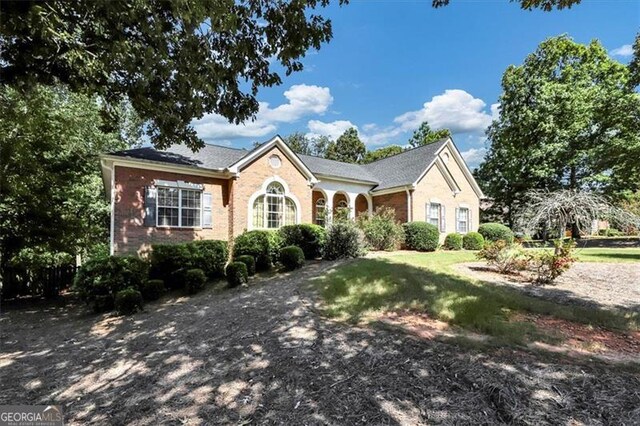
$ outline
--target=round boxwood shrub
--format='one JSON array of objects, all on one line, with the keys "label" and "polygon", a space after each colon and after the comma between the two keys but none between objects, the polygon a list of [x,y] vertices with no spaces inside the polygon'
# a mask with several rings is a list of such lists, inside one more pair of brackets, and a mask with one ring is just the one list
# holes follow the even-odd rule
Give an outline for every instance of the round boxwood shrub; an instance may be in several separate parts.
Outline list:
[{"label": "round boxwood shrub", "polygon": [[463,247],[463,238],[462,234],[458,233],[449,233],[445,238],[444,245],[443,245],[446,250],[461,250]]},{"label": "round boxwood shrub", "polygon": [[117,312],[122,315],[130,315],[142,310],[143,303],[143,299],[142,295],[140,291],[134,288],[129,287],[125,289],[118,291],[115,296],[115,301],[114,305]]},{"label": "round boxwood shrub", "polygon": [[270,269],[277,260],[279,250],[282,246],[282,239],[279,233],[276,231],[255,230],[246,232],[236,237],[234,244],[234,258],[243,255],[249,255],[253,256],[256,262],[256,270],[261,271]]},{"label": "round boxwood shrub", "polygon": [[289,271],[297,269],[303,266],[305,261],[305,256],[303,251],[300,247],[294,246],[289,246],[281,248],[279,256],[280,262],[286,271]]},{"label": "round boxwood shrub", "polygon": [[255,275],[256,269],[255,263],[255,259],[250,255],[241,255],[236,258],[235,261],[244,263],[246,265],[247,269],[248,276],[252,276]]},{"label": "round boxwood shrub", "polygon": [[190,269],[194,267],[193,262],[195,257],[187,244],[153,244],[150,259],[151,263],[150,278],[164,280],[165,284],[168,289],[184,288],[184,273],[176,273],[176,271]]},{"label": "round boxwood shrub", "polygon": [[229,287],[236,287],[240,285],[248,282],[248,274],[246,264],[242,262],[237,261],[228,264],[226,268],[226,275]]},{"label": "round boxwood shrub", "polygon": [[322,256],[326,240],[326,230],[321,226],[313,224],[299,224],[297,225],[288,225],[280,228],[279,233],[282,239],[282,244],[286,246],[298,246],[304,251],[305,258],[310,260],[318,258]]},{"label": "round boxwood shrub", "polygon": [[408,249],[420,251],[434,251],[437,249],[439,242],[439,231],[436,226],[426,222],[408,222],[403,225],[405,236],[405,244]]},{"label": "round boxwood shrub", "polygon": [[343,221],[335,222],[328,228],[326,241],[324,258],[328,260],[333,260],[347,258],[355,258],[364,255],[366,251],[363,232],[351,221],[345,220]]},{"label": "round boxwood shrub", "polygon": [[463,248],[467,250],[481,250],[484,245],[484,237],[480,233],[476,232],[470,232],[465,234],[463,238]]},{"label": "round boxwood shrub", "polygon": [[495,242],[496,241],[502,240],[510,244],[514,241],[514,233],[506,226],[499,223],[486,223],[479,226],[478,232],[482,235],[485,241]]},{"label": "round boxwood shrub", "polygon": [[149,280],[142,285],[140,290],[144,300],[147,301],[153,301],[159,299],[165,291],[164,281],[159,279],[153,279]]},{"label": "round boxwood shrub", "polygon": [[207,279],[206,275],[202,269],[194,268],[186,271],[184,277],[186,291],[190,294],[194,294],[204,289]]}]

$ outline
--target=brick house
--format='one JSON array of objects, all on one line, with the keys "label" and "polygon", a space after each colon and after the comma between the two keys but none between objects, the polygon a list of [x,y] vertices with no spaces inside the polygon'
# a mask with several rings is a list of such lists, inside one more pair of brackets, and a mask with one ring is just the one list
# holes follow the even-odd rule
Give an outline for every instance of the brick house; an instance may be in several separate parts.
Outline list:
[{"label": "brick house", "polygon": [[305,223],[327,224],[340,207],[352,218],[381,206],[393,207],[399,221],[428,221],[438,226],[442,236],[451,232],[464,233],[478,228],[479,206],[482,193],[452,140],[448,138],[365,165],[351,164],[304,155],[298,155],[291,151],[280,137],[276,137],[252,150],[206,145],[196,153],[183,146],[175,146],[163,151],[148,147],[104,154],[101,158],[103,180],[111,201],[110,247],[113,254],[147,251],[152,243],[189,241],[199,239],[230,239],[246,230],[257,229],[276,229],[286,224]]}]

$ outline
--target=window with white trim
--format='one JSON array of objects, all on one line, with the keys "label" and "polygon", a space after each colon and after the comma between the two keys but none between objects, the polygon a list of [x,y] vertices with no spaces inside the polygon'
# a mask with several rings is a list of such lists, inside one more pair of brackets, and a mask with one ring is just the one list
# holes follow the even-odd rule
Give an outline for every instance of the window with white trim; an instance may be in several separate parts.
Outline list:
[{"label": "window with white trim", "polygon": [[442,228],[441,227],[441,205],[437,203],[430,203],[429,206],[428,222],[433,225],[439,228],[438,229]]},{"label": "window with white trim", "polygon": [[253,213],[252,222],[253,228],[258,228],[277,229],[285,225],[291,225],[296,223],[297,212],[295,204],[291,198],[285,196],[284,186],[277,182],[272,182],[267,188],[266,193],[257,197],[253,204]]},{"label": "window with white trim", "polygon": [[176,227],[200,227],[202,214],[202,191],[198,190],[174,188],[170,187],[159,187],[157,190],[157,226]]},{"label": "window with white trim", "polygon": [[316,210],[315,221],[317,225],[323,226],[325,225],[326,207],[326,202],[324,198],[319,198],[316,202],[316,207],[315,205]]},{"label": "window with white trim", "polygon": [[457,226],[457,232],[462,233],[467,233],[469,229],[469,209],[467,208],[460,208],[458,209]]}]

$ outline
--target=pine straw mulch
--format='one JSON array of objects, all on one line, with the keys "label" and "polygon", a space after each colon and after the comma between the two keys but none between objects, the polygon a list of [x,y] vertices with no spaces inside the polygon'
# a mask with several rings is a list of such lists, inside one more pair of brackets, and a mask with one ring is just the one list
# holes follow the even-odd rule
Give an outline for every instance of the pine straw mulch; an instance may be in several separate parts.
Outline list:
[{"label": "pine straw mulch", "polygon": [[81,306],[70,304],[66,306],[45,305],[4,311],[0,317],[0,404],[62,404],[68,424],[123,424],[146,425],[169,424],[394,424],[640,424],[640,374],[636,369],[512,348],[477,349],[431,339],[419,338],[384,327],[359,327],[327,320],[317,313],[318,299],[313,290],[302,284],[333,266],[327,263],[313,263],[299,272],[254,280],[250,287],[219,292],[210,289],[192,297],[169,296],[147,307],[145,312],[126,318],[90,314]]}]

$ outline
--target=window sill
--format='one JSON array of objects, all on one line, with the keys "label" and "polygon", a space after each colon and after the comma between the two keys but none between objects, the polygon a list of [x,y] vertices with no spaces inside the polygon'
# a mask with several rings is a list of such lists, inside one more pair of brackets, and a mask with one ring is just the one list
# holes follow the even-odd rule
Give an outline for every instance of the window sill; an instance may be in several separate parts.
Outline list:
[{"label": "window sill", "polygon": [[165,230],[196,230],[213,229],[211,228],[196,227],[178,226],[157,226],[154,228]]}]

